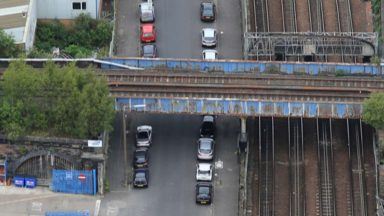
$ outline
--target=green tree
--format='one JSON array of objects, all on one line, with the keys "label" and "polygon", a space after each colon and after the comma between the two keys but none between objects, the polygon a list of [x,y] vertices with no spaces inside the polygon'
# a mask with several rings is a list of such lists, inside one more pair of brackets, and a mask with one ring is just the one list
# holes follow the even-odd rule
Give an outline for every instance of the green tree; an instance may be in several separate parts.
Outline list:
[{"label": "green tree", "polygon": [[364,101],[363,108],[363,120],[367,123],[378,129],[380,129],[384,128],[384,93],[372,93],[369,98]]},{"label": "green tree", "polygon": [[104,77],[96,75],[92,69],[79,69],[73,64],[64,67],[60,67],[49,61],[41,71],[27,66],[22,60],[11,64],[4,74],[1,88],[3,89],[3,97],[0,103],[0,123],[3,127],[2,129],[8,136],[13,138],[18,136],[27,135],[41,135],[62,136],[80,138],[94,138],[104,130],[112,130],[111,126],[114,114],[113,105],[113,99],[109,97],[109,91],[107,83]]},{"label": "green tree", "polygon": [[12,37],[7,34],[6,34],[4,30],[0,29],[0,57],[3,58],[11,58],[18,57],[21,53],[21,49],[16,45],[14,40],[13,37]]}]

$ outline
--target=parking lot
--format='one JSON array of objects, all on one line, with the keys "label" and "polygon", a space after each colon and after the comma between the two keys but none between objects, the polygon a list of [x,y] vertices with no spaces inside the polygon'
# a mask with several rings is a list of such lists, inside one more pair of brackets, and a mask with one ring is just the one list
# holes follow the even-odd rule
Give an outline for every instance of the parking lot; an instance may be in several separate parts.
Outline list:
[{"label": "parking lot", "polygon": [[[217,12],[216,21],[212,23],[204,23],[200,21],[200,16],[199,9],[201,1],[177,0],[154,0],[156,20],[155,25],[157,29],[157,37],[156,44],[158,48],[158,56],[162,58],[185,58],[202,59],[201,54],[202,50],[200,32],[202,28],[208,27],[212,27],[217,29],[219,33],[218,44],[216,48],[219,54],[219,59],[242,59],[242,33],[241,26],[240,5],[238,0],[232,0],[222,1],[214,0],[217,8]],[[139,30],[140,23],[139,19],[138,6],[141,0],[119,0],[117,3],[117,29],[116,40],[117,48],[115,53],[117,56],[132,57],[136,57],[140,55]]]},{"label": "parking lot", "polygon": [[[236,142],[239,129],[239,119],[229,117],[219,117],[216,122],[217,128],[217,133],[214,162],[219,166],[215,169],[213,205],[207,206],[195,205],[195,178],[197,146],[196,142],[199,136],[199,130],[202,118],[201,116],[183,115],[163,115],[153,114],[131,113],[127,117],[128,131],[128,145],[134,146],[135,136],[134,131],[138,125],[147,124],[153,126],[153,141],[150,149],[149,168],[150,176],[148,189],[134,189],[130,187],[127,191],[113,192],[104,198],[101,212],[108,216],[115,215],[155,216],[160,215],[174,216],[187,215],[209,215],[232,216],[237,214],[238,198],[238,174],[239,170],[236,153]],[[119,158],[112,158],[111,160],[119,160]]]}]

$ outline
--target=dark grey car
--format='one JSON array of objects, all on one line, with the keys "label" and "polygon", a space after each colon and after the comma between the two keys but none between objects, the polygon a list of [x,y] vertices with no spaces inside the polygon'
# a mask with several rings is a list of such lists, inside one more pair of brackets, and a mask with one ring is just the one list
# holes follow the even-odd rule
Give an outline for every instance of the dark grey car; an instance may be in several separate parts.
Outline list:
[{"label": "dark grey car", "polygon": [[142,57],[147,58],[156,58],[157,56],[157,48],[155,44],[146,44],[142,46]]}]

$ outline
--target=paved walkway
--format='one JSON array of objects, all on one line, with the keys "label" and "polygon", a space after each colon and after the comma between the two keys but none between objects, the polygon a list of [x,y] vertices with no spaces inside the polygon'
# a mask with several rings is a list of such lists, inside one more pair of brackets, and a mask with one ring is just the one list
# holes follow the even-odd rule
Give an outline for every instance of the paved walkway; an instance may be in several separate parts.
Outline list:
[{"label": "paved walkway", "polygon": [[12,186],[4,186],[0,188],[0,207],[1,211],[0,215],[13,216],[23,216],[27,215],[32,216],[43,216],[48,211],[70,211],[89,210],[90,215],[94,215],[95,210],[100,204],[100,196],[95,196],[79,195],[71,194],[55,193],[44,187],[38,187],[34,189],[20,188]]}]

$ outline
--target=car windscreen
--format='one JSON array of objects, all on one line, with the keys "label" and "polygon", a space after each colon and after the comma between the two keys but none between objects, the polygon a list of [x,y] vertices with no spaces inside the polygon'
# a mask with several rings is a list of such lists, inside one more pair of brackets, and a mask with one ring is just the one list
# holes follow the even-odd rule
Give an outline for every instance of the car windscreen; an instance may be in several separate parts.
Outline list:
[{"label": "car windscreen", "polygon": [[202,152],[210,152],[212,148],[211,144],[212,146],[211,142],[205,141],[201,142],[200,141],[200,145],[199,147]]},{"label": "car windscreen", "polygon": [[153,34],[151,33],[144,33],[143,36],[146,37],[153,37]]},{"label": "car windscreen", "polygon": [[145,173],[143,172],[138,172],[137,174],[136,172],[135,179],[138,180],[145,180]]},{"label": "car windscreen", "polygon": [[153,46],[144,46],[143,49],[144,54],[153,54],[153,50],[154,50]]},{"label": "car windscreen", "polygon": [[210,174],[210,172],[208,169],[207,171],[203,170],[199,170],[199,174],[206,175]]},{"label": "car windscreen", "polygon": [[209,187],[199,187],[198,192],[200,194],[204,194],[208,195],[209,193]]},{"label": "car windscreen", "polygon": [[137,162],[145,162],[146,157],[145,159],[145,153],[141,152],[140,153],[136,153],[135,157]]},{"label": "car windscreen", "polygon": [[208,4],[209,5],[204,5],[203,14],[205,16],[213,16],[213,9],[212,5]]},{"label": "car windscreen", "polygon": [[137,133],[137,138],[140,139],[148,139],[149,135],[148,137],[148,132],[144,131],[141,131]]}]

